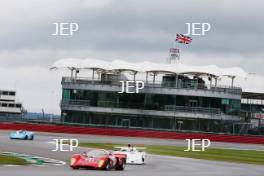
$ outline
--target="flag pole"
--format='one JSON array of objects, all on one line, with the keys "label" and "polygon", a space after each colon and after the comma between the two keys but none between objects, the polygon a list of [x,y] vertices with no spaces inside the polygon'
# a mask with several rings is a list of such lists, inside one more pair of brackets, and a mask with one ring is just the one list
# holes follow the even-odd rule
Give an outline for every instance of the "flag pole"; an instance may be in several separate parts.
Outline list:
[{"label": "flag pole", "polygon": [[[177,50],[179,50],[178,55],[176,62],[178,63],[180,59],[180,49]],[[177,40],[176,42],[177,35],[176,33],[176,36],[174,37],[176,37],[174,41],[174,47],[175,49],[177,45],[176,44]]]}]

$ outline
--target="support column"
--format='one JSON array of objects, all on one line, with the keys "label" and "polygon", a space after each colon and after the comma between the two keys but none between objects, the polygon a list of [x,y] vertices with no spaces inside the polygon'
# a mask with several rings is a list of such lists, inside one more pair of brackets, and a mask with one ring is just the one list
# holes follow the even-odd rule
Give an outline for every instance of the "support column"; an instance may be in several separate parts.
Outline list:
[{"label": "support column", "polygon": [[98,78],[99,81],[100,79],[100,73],[102,74],[102,72],[101,72],[97,72]]},{"label": "support column", "polygon": [[175,87],[178,88],[178,74],[176,74],[175,77]]},{"label": "support column", "polygon": [[215,87],[217,87],[217,77],[215,77]]},{"label": "support column", "polygon": [[154,121],[152,116],[151,119],[151,128],[154,128]]},{"label": "support column", "polygon": [[232,76],[231,79],[232,80],[231,82],[231,86],[233,89],[234,81],[235,76]]},{"label": "support column", "polygon": [[136,76],[137,72],[135,72],[137,71],[133,72],[133,79],[135,83],[136,80]]},{"label": "support column", "polygon": [[70,71],[71,69],[71,80],[73,77],[73,69],[71,67]]},{"label": "support column", "polygon": [[148,72],[146,72],[146,83],[148,83]]},{"label": "support column", "polygon": [[79,72],[79,70],[77,68],[75,71],[75,79],[77,79],[77,75]]},{"label": "support column", "polygon": [[155,84],[156,72],[153,72],[153,84]]},{"label": "support column", "polygon": [[196,118],[198,119],[198,131],[201,131],[200,118]]},{"label": "support column", "polygon": [[93,67],[92,72],[92,79],[94,82],[94,71],[95,71]]},{"label": "support column", "polygon": [[210,75],[209,79],[210,77],[210,90],[212,86],[212,76]]}]

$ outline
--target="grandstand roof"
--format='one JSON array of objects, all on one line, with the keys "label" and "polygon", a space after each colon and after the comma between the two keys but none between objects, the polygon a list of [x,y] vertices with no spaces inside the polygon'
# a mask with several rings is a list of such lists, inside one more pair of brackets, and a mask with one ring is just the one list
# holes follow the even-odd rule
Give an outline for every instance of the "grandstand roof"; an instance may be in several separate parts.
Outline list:
[{"label": "grandstand roof", "polygon": [[51,67],[51,69],[65,68],[74,69],[93,69],[97,70],[98,69],[108,71],[123,71],[146,72],[153,72],[183,74],[202,75],[221,76],[247,77],[247,73],[242,69],[238,67],[225,68],[221,68],[217,66],[213,65],[203,66],[197,66],[187,65],[179,63],[172,64],[152,63],[154,62],[144,61],[135,63],[129,62],[122,60],[107,61],[91,58],[82,59],[74,58],[64,58],[66,59],[61,59],[55,62]]}]

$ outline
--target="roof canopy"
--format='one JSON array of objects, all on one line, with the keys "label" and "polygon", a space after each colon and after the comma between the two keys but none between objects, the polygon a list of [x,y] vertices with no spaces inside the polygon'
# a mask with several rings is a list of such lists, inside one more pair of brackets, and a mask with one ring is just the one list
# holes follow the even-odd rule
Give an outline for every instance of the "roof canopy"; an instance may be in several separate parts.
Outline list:
[{"label": "roof canopy", "polygon": [[181,74],[204,75],[219,76],[242,77],[246,77],[247,73],[242,69],[238,67],[226,68],[220,68],[214,65],[202,66],[197,66],[185,65],[180,63],[170,64],[155,63],[147,61],[133,63],[121,60],[107,61],[90,58],[83,59],[73,58],[66,58],[56,61],[51,67],[51,69],[65,68],[74,69],[90,69],[110,71],[122,71],[145,72],[151,72],[170,73]]}]

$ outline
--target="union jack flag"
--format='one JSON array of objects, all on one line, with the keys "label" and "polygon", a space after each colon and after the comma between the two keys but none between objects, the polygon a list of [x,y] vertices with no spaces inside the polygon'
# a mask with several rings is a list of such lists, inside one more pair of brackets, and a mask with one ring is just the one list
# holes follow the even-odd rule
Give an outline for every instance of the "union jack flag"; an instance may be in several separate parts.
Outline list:
[{"label": "union jack flag", "polygon": [[184,34],[176,34],[176,41],[180,43],[188,44],[191,43],[192,39],[191,37],[183,35]]}]

